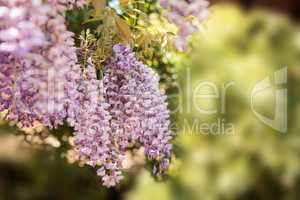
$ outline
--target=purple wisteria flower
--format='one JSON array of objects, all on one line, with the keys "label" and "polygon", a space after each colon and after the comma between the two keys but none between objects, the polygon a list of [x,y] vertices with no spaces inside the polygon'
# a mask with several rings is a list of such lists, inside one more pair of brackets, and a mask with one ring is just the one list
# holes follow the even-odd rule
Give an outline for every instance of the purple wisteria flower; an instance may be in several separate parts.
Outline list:
[{"label": "purple wisteria flower", "polygon": [[74,83],[73,88],[69,90],[68,117],[68,122],[74,128],[75,142],[75,148],[80,158],[86,160],[88,165],[95,167],[98,165],[102,166],[98,169],[97,174],[102,177],[103,185],[108,187],[115,186],[122,178],[121,174],[123,155],[121,154],[117,144],[113,143],[114,139],[112,135],[110,124],[111,117],[108,111],[109,106],[104,99],[104,93],[105,91],[102,80],[97,80],[95,68],[90,59],[87,66],[82,73],[79,67],[77,74],[81,74],[77,78],[73,78]]},{"label": "purple wisteria flower", "polygon": [[170,123],[169,118],[169,112],[167,108],[166,96],[159,88],[159,79],[152,69],[137,60],[134,55],[131,49],[121,44],[119,44],[113,47],[114,52],[114,56],[108,61],[105,67],[104,86],[106,90],[106,98],[107,102],[110,106],[108,110],[111,116],[111,126],[115,142],[119,145],[120,150],[123,154],[127,147],[139,143],[144,146],[146,154],[150,160],[158,161],[157,167],[159,173],[168,168],[168,160],[170,155],[171,147],[170,141],[171,135],[169,128]]},{"label": "purple wisteria flower", "polygon": [[[73,34],[66,29],[64,17],[50,4],[45,4],[40,1],[31,0],[27,1],[23,0],[15,0],[11,1],[5,0],[0,0],[0,41],[0,55],[0,79],[1,83],[0,88],[0,105],[1,111],[8,110],[7,119],[13,121],[20,122],[22,126],[28,127],[32,125],[34,121],[39,121],[50,128],[54,128],[62,124],[66,114],[65,104],[66,100],[65,92],[67,81],[66,76],[70,72],[71,66],[76,64],[77,61],[73,38]],[[7,35],[12,29],[13,35]],[[24,27],[33,27],[24,29]]]},{"label": "purple wisteria flower", "polygon": [[159,88],[159,79],[152,69],[138,61],[130,48],[121,44],[115,45],[113,49],[114,54],[107,62],[104,68],[105,72],[103,80],[98,80],[95,68],[90,58],[86,67],[78,65],[77,56],[72,33],[67,30],[62,12],[68,7],[59,7],[83,1],[70,1],[56,0],[43,1],[35,0],[0,0],[0,112],[7,111],[7,120],[19,122],[24,127],[31,127],[36,120],[50,128],[56,128],[63,123],[65,118],[74,130],[75,146],[78,156],[84,159],[91,166],[98,167],[97,174],[102,177],[103,185],[110,187],[115,186],[123,178],[122,173],[124,168],[122,164],[127,150],[134,147],[143,146],[148,159],[155,162],[154,173],[161,173],[168,168],[171,151],[171,133],[169,129],[170,123],[165,94]]},{"label": "purple wisteria flower", "polygon": [[58,11],[62,13],[66,11],[67,10],[73,9],[74,7],[81,8],[85,5],[88,4],[88,0],[48,0],[49,3],[53,4]]},{"label": "purple wisteria flower", "polygon": [[46,23],[47,18],[46,18],[44,13],[49,11],[49,7],[41,4],[35,4],[31,1],[27,1],[27,2],[19,0],[7,1],[9,0],[0,0],[0,19],[1,23],[0,28],[0,51],[5,52],[12,53],[20,55],[26,53],[36,47],[40,47],[46,44],[46,40],[45,36],[43,32],[40,28],[40,25]]},{"label": "purple wisteria flower", "polygon": [[154,174],[161,173],[168,168],[171,148],[171,134],[169,130],[169,113],[166,102],[166,96],[159,88],[159,80],[155,73],[148,67],[139,62],[130,48],[121,44],[119,44],[113,47],[114,54],[107,62],[105,66],[105,72],[103,80],[97,80],[95,69],[90,59],[88,65],[82,72],[78,66],[72,72],[77,71],[75,75],[70,77],[68,112],[68,121],[70,125],[74,127],[75,143],[75,148],[79,156],[88,162],[86,163],[94,167],[98,167],[97,173],[102,179],[103,185],[107,187],[112,187],[119,183],[122,179],[123,163],[125,159],[125,152],[129,149],[133,147],[142,145],[149,160],[155,161]]},{"label": "purple wisteria flower", "polygon": [[196,18],[200,22],[204,21],[209,15],[208,7],[210,3],[206,0],[159,0],[160,5],[167,10],[164,15],[170,23],[174,24],[179,27],[178,35],[174,39],[174,46],[179,50],[184,52],[187,48],[187,38],[192,34],[198,31],[198,28],[194,25],[192,23],[188,18],[192,16]]}]

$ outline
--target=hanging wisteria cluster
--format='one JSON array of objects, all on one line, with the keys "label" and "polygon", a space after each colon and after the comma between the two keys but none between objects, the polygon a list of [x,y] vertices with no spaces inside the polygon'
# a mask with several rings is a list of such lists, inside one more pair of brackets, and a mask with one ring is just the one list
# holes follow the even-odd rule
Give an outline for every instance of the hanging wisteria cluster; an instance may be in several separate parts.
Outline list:
[{"label": "hanging wisteria cluster", "polygon": [[166,98],[163,92],[159,90],[159,79],[150,68],[137,61],[130,48],[120,44],[114,46],[114,56],[108,60],[105,69],[105,75],[102,81],[98,80],[93,66],[90,60],[87,69],[77,80],[76,88],[70,94],[70,98],[68,120],[75,130],[75,143],[77,151],[81,157],[86,159],[88,164],[95,167],[98,163],[102,166],[98,169],[98,175],[102,177],[103,184],[108,187],[116,185],[122,178],[122,164],[124,160],[126,150],[135,145],[143,145],[145,152],[149,159],[155,161],[154,172],[161,173],[168,168],[171,148],[171,134],[169,130],[169,113],[165,102]]},{"label": "hanging wisteria cluster", "polygon": [[187,38],[192,34],[198,31],[197,25],[193,25],[191,17],[196,18],[200,22],[204,21],[209,15],[208,7],[210,3],[206,0],[159,0],[160,5],[167,11],[164,14],[167,19],[171,23],[175,24],[179,29],[178,34],[174,39],[174,44],[179,50],[183,51],[187,49]]},{"label": "hanging wisteria cluster", "polygon": [[169,159],[171,147],[169,143],[171,138],[169,128],[169,113],[167,109],[165,94],[159,90],[159,79],[151,69],[135,59],[134,55],[130,49],[123,45],[116,45],[114,48],[114,56],[109,60],[105,67],[106,71],[104,78],[104,86],[106,90],[106,98],[109,105],[108,109],[111,116],[111,127],[115,142],[119,147],[122,154],[124,154],[125,149],[135,143],[140,142],[145,147],[145,152],[150,160],[157,161],[158,165],[154,167],[154,172],[160,173],[168,168]]},{"label": "hanging wisteria cluster", "polygon": [[[112,55],[107,58],[103,67],[103,78],[99,78],[99,70],[96,66],[89,49],[85,49],[85,56],[78,56],[78,49],[82,49],[81,45],[76,48],[73,33],[67,30],[65,15],[66,9],[81,8],[89,1],[79,0],[0,0],[0,112],[4,112],[6,120],[17,123],[22,127],[32,127],[36,121],[51,129],[56,129],[66,121],[74,131],[74,145],[79,159],[84,160],[87,164],[97,168],[97,174],[102,178],[103,186],[112,187],[119,183],[122,178],[123,166],[126,151],[134,147],[138,148],[143,147],[146,156],[153,164],[153,174],[160,174],[168,169],[171,155],[171,138],[169,115],[167,107],[167,97],[159,87],[159,78],[151,68],[138,61],[130,47],[119,43],[113,44]],[[181,1],[165,1],[161,4],[170,11],[167,18],[180,26],[180,32],[178,38],[180,46],[189,34],[193,32],[194,26],[184,19],[191,14],[203,20],[206,12],[202,12],[207,6],[206,1],[193,1],[189,2]],[[122,33],[129,37],[125,21],[118,17],[112,18],[117,20],[115,26],[120,29]],[[92,1],[92,5],[99,5]],[[96,43],[101,46],[101,41]],[[197,13],[200,8],[201,14]],[[84,60],[79,61],[78,57]]]},{"label": "hanging wisteria cluster", "polygon": [[87,1],[85,0],[48,0],[48,2],[54,6],[58,12],[64,13],[63,12],[69,9],[73,9],[74,7],[81,8],[86,4],[87,4]]},{"label": "hanging wisteria cluster", "polygon": [[1,95],[1,111],[8,110],[7,119],[21,123],[23,127],[31,127],[36,120],[51,128],[55,128],[63,123],[64,118],[66,117],[65,104],[66,99],[65,95],[65,88],[67,74],[72,66],[76,64],[76,49],[72,38],[73,34],[66,29],[64,17],[50,4],[44,4],[39,1],[30,0],[30,1],[21,0],[3,1],[0,1],[0,18],[1,22],[0,35],[0,55],[4,58],[0,60],[1,69],[1,83],[0,87]]}]

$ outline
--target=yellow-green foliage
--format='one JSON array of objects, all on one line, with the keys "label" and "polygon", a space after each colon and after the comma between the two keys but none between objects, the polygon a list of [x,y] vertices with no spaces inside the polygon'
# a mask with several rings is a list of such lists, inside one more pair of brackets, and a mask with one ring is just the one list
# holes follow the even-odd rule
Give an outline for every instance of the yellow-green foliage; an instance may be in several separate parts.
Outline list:
[{"label": "yellow-green foliage", "polygon": [[[300,75],[299,71],[300,61],[300,30],[286,18],[262,11],[257,11],[246,14],[236,7],[230,6],[217,6],[212,9],[212,15],[201,33],[191,42],[195,50],[184,58],[178,67],[180,84],[185,89],[187,68],[191,68],[192,86],[201,81],[211,81],[219,87],[223,84],[234,80],[234,84],[228,91],[226,97],[226,114],[211,115],[199,114],[194,109],[189,113],[183,108],[183,112],[177,115],[180,120],[189,119],[192,124],[191,119],[197,119],[203,122],[213,122],[221,118],[234,125],[234,133],[230,135],[222,135],[215,133],[205,134],[201,132],[179,132],[175,142],[175,150],[176,156],[169,171],[170,179],[161,186],[154,182],[150,183],[143,173],[140,177],[139,183],[145,186],[139,186],[129,195],[129,199],[144,192],[151,191],[145,199],[151,199],[163,187],[167,187],[168,194],[170,199],[186,199],[190,200],[207,199],[296,199],[298,182],[300,175],[300,127],[298,122],[300,114],[300,98],[299,93]],[[282,67],[288,67],[288,132],[284,134],[279,133],[268,127],[258,120],[250,109],[249,100],[250,91],[256,83]],[[268,92],[258,103],[258,109],[266,115],[273,115],[274,93]],[[212,106],[219,105],[218,99],[212,100],[201,105]],[[187,104],[191,99],[187,100],[185,91],[181,101]]]}]

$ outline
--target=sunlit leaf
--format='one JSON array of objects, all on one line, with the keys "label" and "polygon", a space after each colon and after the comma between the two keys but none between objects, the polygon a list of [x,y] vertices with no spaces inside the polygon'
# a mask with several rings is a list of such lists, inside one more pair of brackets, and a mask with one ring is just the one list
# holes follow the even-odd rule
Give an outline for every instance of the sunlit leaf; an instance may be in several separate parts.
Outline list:
[{"label": "sunlit leaf", "polygon": [[105,10],[106,4],[104,0],[93,0],[91,1],[94,8],[92,16],[93,15],[95,17],[99,17],[103,12]]},{"label": "sunlit leaf", "polygon": [[115,16],[115,22],[121,38],[126,41],[131,42],[132,42],[132,36],[131,31],[129,26],[126,22],[126,21],[121,18],[117,16]]},{"label": "sunlit leaf", "polygon": [[122,5],[126,5],[131,1],[129,0],[119,0],[119,3]]}]

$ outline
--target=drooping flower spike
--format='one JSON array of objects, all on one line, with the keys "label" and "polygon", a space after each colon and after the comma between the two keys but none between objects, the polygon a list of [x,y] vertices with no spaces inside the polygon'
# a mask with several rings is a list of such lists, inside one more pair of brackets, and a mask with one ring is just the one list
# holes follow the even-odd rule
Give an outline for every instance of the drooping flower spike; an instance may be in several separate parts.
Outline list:
[{"label": "drooping flower spike", "polygon": [[97,174],[102,177],[103,185],[110,187],[115,186],[123,178],[122,173],[124,169],[123,164],[125,157],[125,152],[130,148],[142,145],[149,160],[155,161],[154,172],[161,173],[168,168],[171,149],[171,134],[169,130],[169,114],[164,93],[159,88],[159,80],[154,71],[137,60],[134,54],[130,48],[121,44],[119,44],[113,47],[114,54],[107,62],[103,81],[96,78],[95,68],[90,60],[87,67],[76,81],[76,88],[70,95],[69,115],[68,120],[75,130],[75,147],[79,156],[87,161],[88,164],[94,167],[98,167]]},{"label": "drooping flower spike", "polygon": [[77,56],[72,33],[67,30],[62,12],[74,1],[52,0],[47,1],[25,0],[0,0],[0,112],[7,110],[7,120],[19,122],[24,127],[31,127],[36,120],[50,128],[57,128],[66,119],[74,129],[75,143],[75,148],[79,156],[85,160],[90,166],[98,167],[97,174],[102,177],[103,185],[110,187],[114,186],[122,180],[123,164],[125,153],[129,148],[143,146],[148,159],[155,162],[154,173],[161,173],[168,168],[171,149],[171,134],[169,130],[169,113],[166,102],[166,96],[159,88],[159,79],[152,69],[138,61],[130,48],[121,44],[116,45],[113,49],[114,55],[106,62],[104,80],[98,80],[92,60],[88,60],[88,66],[78,66]]},{"label": "drooping flower spike", "polygon": [[62,124],[66,115],[65,104],[66,100],[65,89],[67,82],[66,76],[70,72],[71,66],[76,64],[77,58],[73,38],[73,34],[66,29],[64,17],[57,11],[53,5],[33,0],[15,0],[11,1],[5,0],[0,0],[0,55],[1,53],[0,68],[0,94],[1,98],[0,105],[1,111],[8,110],[7,119],[13,121],[20,122],[22,126],[28,127],[32,125],[34,121],[39,121],[50,128],[54,128]]},{"label": "drooping flower spike", "polygon": [[62,13],[66,11],[67,10],[73,9],[74,7],[79,8],[81,8],[88,3],[88,0],[48,0],[48,2],[52,4],[57,10],[57,11]]},{"label": "drooping flower spike", "polygon": [[167,108],[166,95],[159,88],[159,78],[152,69],[137,60],[134,54],[130,48],[121,44],[119,44],[114,47],[114,56],[108,62],[105,68],[104,86],[106,90],[106,95],[107,103],[110,105],[109,110],[112,119],[111,122],[112,131],[115,136],[116,143],[118,143],[122,151],[132,144],[139,143],[143,145],[148,159],[156,161],[160,165],[156,166],[159,173],[168,168],[168,160],[170,155],[171,147],[170,143],[171,135],[169,128],[170,123],[169,118],[169,112]]},{"label": "drooping flower spike", "polygon": [[174,46],[179,50],[184,52],[187,48],[187,38],[192,34],[198,31],[198,28],[194,25],[187,19],[192,16],[196,18],[200,22],[204,21],[209,15],[208,7],[210,3],[206,0],[159,0],[160,5],[166,10],[165,14],[164,14],[167,19],[170,23],[174,24],[179,27],[178,35],[174,39]]}]

